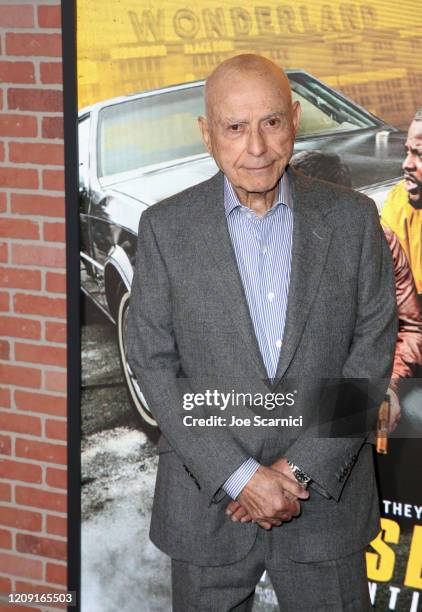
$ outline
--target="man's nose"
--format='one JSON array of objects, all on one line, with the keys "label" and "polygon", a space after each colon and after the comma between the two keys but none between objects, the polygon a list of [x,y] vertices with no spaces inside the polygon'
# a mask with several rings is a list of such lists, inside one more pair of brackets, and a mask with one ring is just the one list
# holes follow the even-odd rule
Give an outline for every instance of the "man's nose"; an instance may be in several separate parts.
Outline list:
[{"label": "man's nose", "polygon": [[402,164],[402,168],[404,171],[408,170],[408,171],[416,169],[415,168],[415,158],[413,154],[409,152],[406,156]]},{"label": "man's nose", "polygon": [[259,127],[255,129],[253,127],[248,135],[247,148],[248,153],[252,155],[257,157],[263,154],[266,150],[266,143],[264,138],[261,132]]}]

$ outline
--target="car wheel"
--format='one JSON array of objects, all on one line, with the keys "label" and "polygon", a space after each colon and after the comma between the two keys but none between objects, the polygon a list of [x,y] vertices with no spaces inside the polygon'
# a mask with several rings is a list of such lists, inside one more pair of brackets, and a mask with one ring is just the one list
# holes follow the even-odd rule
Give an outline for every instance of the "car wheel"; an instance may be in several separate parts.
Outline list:
[{"label": "car wheel", "polygon": [[157,424],[152,415],[149,409],[146,401],[127,359],[127,352],[125,340],[130,298],[130,292],[124,291],[120,299],[117,317],[117,327],[119,354],[122,368],[124,374],[126,385],[132,405],[135,411],[142,421],[153,427],[157,427]]}]

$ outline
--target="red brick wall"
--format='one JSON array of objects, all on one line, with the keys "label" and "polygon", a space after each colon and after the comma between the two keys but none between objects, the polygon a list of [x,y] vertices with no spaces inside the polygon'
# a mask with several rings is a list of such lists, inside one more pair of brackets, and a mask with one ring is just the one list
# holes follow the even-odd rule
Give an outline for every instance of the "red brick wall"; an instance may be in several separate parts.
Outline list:
[{"label": "red brick wall", "polygon": [[66,320],[64,192],[60,2],[45,0],[26,2],[0,0],[0,386],[0,594],[0,601],[5,601],[3,594],[20,590],[37,591],[66,588]]}]

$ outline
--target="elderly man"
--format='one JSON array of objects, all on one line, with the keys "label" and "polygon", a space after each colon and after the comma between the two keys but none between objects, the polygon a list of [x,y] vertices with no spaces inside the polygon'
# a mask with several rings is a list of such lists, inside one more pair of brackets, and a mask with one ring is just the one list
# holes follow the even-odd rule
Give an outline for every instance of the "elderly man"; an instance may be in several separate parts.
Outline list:
[{"label": "elderly man", "polygon": [[[299,102],[293,103],[288,81],[283,71],[267,59],[253,55],[240,55],[220,64],[207,80],[205,91],[206,116],[198,118],[205,145],[221,170],[214,177],[148,209],[142,214],[127,334],[129,360],[162,432],[150,534],[152,541],[172,558],[173,609],[177,612],[251,610],[256,584],[266,568],[283,611],[362,612],[369,608],[363,549],[379,531],[379,515],[371,446],[367,443],[365,427],[357,426],[349,436],[344,426],[336,429],[337,435],[315,423],[320,407],[337,393],[348,403],[342,390],[323,381],[354,380],[358,389],[368,388],[367,407],[377,408],[385,393],[391,373],[396,331],[395,295],[391,256],[381,230],[374,202],[356,192],[286,171],[300,118]],[[270,414],[257,398],[269,396],[280,401]],[[238,405],[237,397],[250,398]]]},{"label": "elderly man", "polygon": [[403,162],[404,179],[391,190],[381,212],[382,223],[394,232],[406,254],[412,271],[420,301],[422,306],[422,107],[416,113],[409,127],[406,144],[406,156]]}]

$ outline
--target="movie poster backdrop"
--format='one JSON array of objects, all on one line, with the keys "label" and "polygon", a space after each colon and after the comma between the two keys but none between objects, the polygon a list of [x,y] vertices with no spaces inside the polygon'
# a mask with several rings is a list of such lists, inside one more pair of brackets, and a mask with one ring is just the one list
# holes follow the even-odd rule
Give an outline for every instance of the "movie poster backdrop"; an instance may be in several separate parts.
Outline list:
[{"label": "movie poster backdrop", "polygon": [[[415,111],[422,106],[422,15],[414,1],[368,0],[361,2],[340,2],[331,0],[259,2],[228,0],[185,3],[181,0],[77,0],[77,14],[79,137],[79,207],[81,215],[82,353],[82,612],[117,610],[170,611],[170,567],[168,559],[149,542],[148,532],[157,458],[157,427],[125,362],[124,331],[132,273],[131,265],[137,222],[143,209],[169,194],[208,177],[215,171],[210,163],[194,180],[189,173],[178,181],[163,174],[154,180],[153,169],[165,170],[168,158],[203,154],[193,115],[202,108],[200,87],[179,91],[172,99],[153,96],[144,101],[138,122],[127,112],[128,128],[123,126],[119,110],[138,93],[202,80],[223,60],[246,51],[260,54],[297,74],[295,94],[307,109],[309,121],[302,128],[297,150],[314,149],[333,153],[329,131],[338,140],[334,150],[349,168],[353,186],[373,196],[380,211],[390,190],[400,181],[406,131]],[[421,479],[422,388],[421,364],[413,366],[413,376],[400,381],[399,392],[402,416],[398,429],[389,441],[389,454],[376,458],[382,505],[382,531],[368,548],[366,559],[370,594],[374,609],[416,612],[422,608],[422,502]],[[265,574],[257,589],[254,612],[277,610],[276,599]],[[183,133],[187,148],[179,151],[171,135]],[[137,168],[137,155],[148,160]],[[336,92],[343,94],[352,104],[336,96]],[[99,111],[108,105],[108,115]],[[112,150],[118,141],[123,148]],[[143,168],[150,163],[149,174]]]}]

